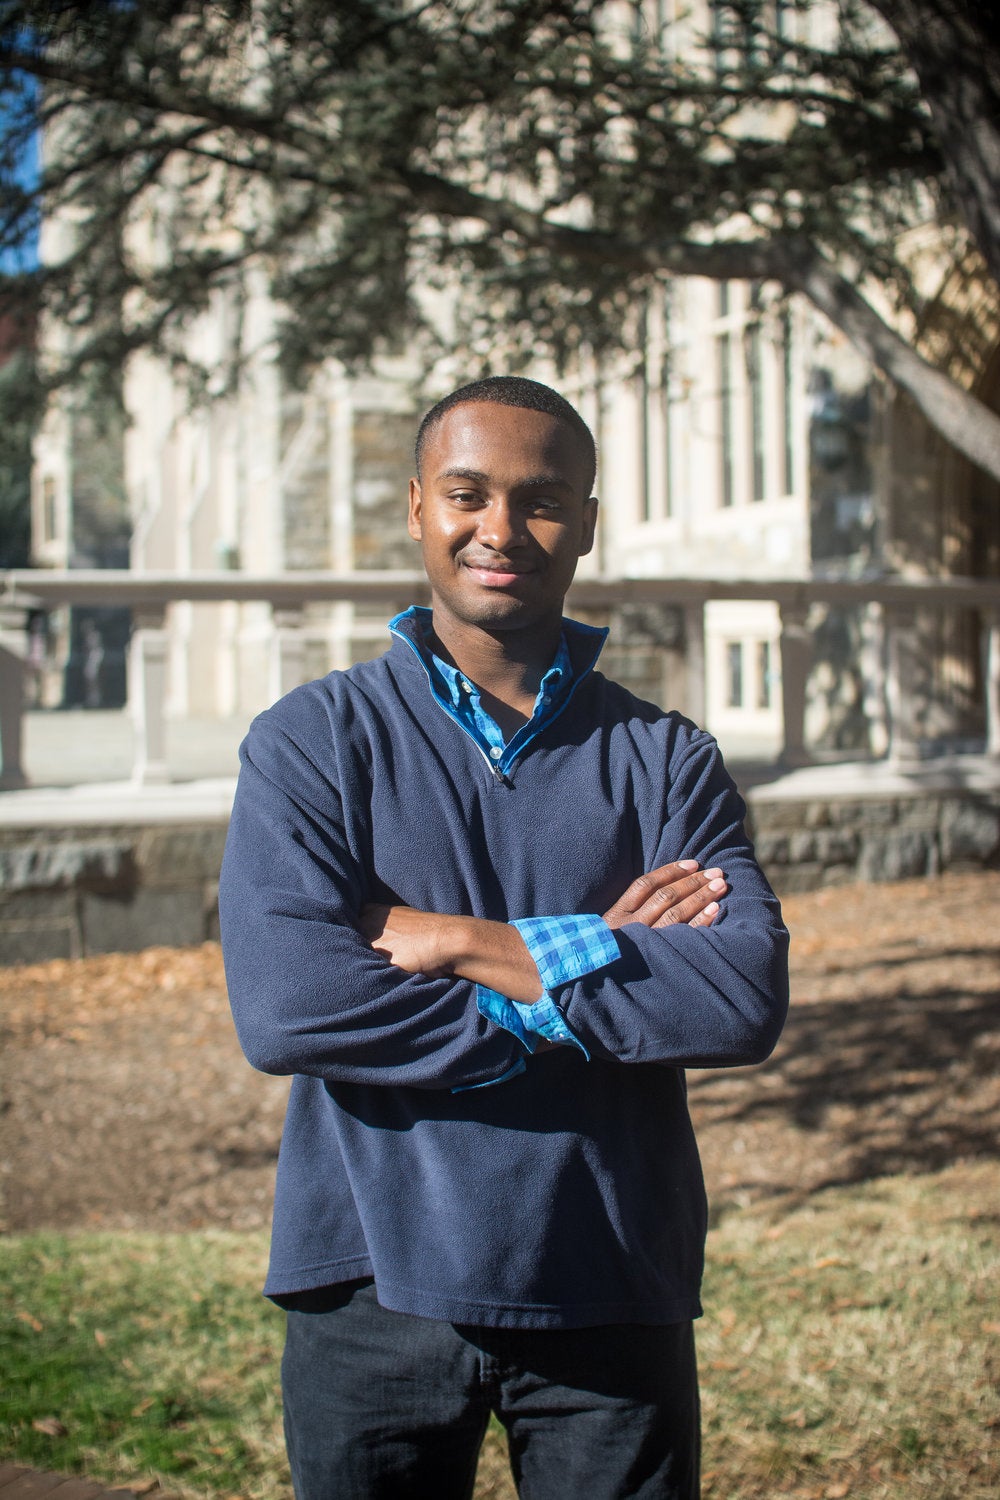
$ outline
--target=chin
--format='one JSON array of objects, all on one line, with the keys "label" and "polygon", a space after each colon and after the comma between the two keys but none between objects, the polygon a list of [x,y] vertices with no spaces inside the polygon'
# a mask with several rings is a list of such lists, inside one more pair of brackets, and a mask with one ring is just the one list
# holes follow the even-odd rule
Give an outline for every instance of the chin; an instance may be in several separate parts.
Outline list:
[{"label": "chin", "polygon": [[470,611],[466,617],[469,623],[482,625],[494,628],[518,628],[532,624],[537,617],[534,613],[516,605],[504,609],[502,600],[491,607],[489,605],[476,611]]},{"label": "chin", "polygon": [[537,622],[541,616],[541,612],[521,601],[508,597],[493,596],[451,607],[451,611],[457,619],[468,625],[498,630],[525,628]]}]

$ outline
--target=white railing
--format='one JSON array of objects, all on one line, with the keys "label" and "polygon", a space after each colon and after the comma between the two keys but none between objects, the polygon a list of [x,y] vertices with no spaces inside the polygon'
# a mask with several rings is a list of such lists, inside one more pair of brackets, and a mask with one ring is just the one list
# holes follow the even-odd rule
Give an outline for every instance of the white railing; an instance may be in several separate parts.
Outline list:
[{"label": "white railing", "polygon": [[[136,729],[133,779],[141,784],[166,780],[164,699],[167,649],[166,614],[173,602],[267,602],[274,616],[272,690],[275,697],[301,682],[304,658],[302,623],[307,604],[340,602],[378,604],[390,612],[428,599],[427,579],[418,571],[340,574],[299,572],[257,576],[226,571],[188,574],[95,570],[58,571],[24,569],[0,573],[0,788],[23,786],[22,723],[24,700],[24,619],[27,609],[78,605],[130,607],[134,619],[128,666],[128,698]],[[811,658],[810,607],[817,604],[841,607],[881,606],[886,642],[885,690],[890,760],[905,762],[918,756],[921,734],[909,663],[914,647],[916,610],[976,609],[983,623],[986,752],[1000,757],[1000,582],[979,580],[878,577],[866,579],[759,580],[647,578],[579,579],[570,593],[570,607],[601,609],[623,604],[670,605],[684,609],[686,629],[687,710],[697,720],[704,720],[705,645],[704,610],[711,600],[773,601],[779,609],[783,731],[782,764],[792,767],[809,762],[804,733],[807,680]]]}]

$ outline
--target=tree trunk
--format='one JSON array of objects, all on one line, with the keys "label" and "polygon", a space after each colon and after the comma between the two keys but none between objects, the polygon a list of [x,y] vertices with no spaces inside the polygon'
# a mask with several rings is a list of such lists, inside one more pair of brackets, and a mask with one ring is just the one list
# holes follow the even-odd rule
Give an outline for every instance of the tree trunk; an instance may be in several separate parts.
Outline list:
[{"label": "tree trunk", "polygon": [[904,53],[916,73],[932,116],[935,132],[946,163],[947,180],[957,204],[994,278],[1000,283],[1000,51],[997,44],[999,22],[994,7],[979,0],[871,0],[895,32]]}]

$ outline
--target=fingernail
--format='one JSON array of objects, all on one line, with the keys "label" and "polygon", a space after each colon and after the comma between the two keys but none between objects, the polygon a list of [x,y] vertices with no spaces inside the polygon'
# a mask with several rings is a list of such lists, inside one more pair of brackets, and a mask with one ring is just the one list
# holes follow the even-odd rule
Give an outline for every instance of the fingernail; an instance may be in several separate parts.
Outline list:
[{"label": "fingernail", "polygon": [[711,868],[711,869],[704,871],[706,878],[710,880],[722,876],[723,872],[721,868]]},{"label": "fingernail", "polygon": [[708,884],[708,889],[713,891],[722,892],[726,890],[726,883],[724,879],[720,878],[711,880]]},{"label": "fingernail", "polygon": [[694,860],[682,860],[678,862],[681,868],[689,870],[696,870],[698,867],[698,862]]},{"label": "fingernail", "polygon": [[704,908],[703,913],[704,916],[711,916],[719,911],[719,903],[715,902],[711,902]]}]

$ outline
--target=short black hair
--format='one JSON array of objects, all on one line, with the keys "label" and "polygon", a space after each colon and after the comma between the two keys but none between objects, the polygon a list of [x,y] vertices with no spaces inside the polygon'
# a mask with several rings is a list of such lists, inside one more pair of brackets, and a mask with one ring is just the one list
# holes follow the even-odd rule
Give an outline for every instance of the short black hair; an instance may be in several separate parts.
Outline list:
[{"label": "short black hair", "polygon": [[582,443],[589,457],[591,473],[588,488],[592,486],[596,471],[596,445],[592,432],[577,410],[563,397],[547,385],[525,377],[508,375],[486,377],[459,387],[434,405],[423,418],[418,429],[415,447],[415,457],[418,479],[426,445],[431,432],[452,408],[465,404],[484,402],[539,411],[560,420],[569,426]]}]

